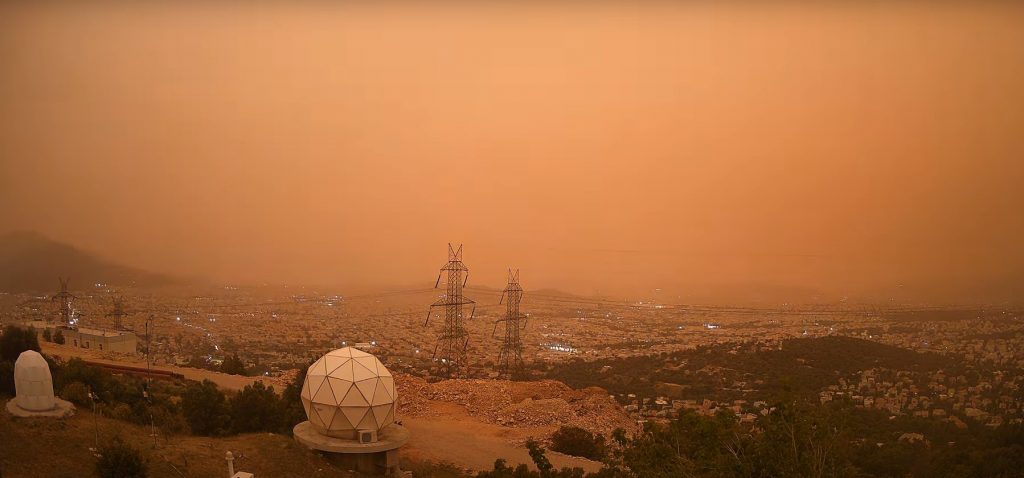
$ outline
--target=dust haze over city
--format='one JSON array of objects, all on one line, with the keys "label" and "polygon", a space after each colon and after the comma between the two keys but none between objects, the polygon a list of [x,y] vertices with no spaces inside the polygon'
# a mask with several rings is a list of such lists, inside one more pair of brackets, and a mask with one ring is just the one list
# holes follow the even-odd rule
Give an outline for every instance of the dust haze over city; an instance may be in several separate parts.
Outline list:
[{"label": "dust haze over city", "polygon": [[[4,328],[1,399],[12,404],[0,425],[4,443],[35,434],[29,424],[61,420],[68,429],[48,428],[44,441],[84,441],[67,458],[90,463],[88,472],[45,468],[33,448],[0,453],[3,476],[81,476],[102,468],[125,436],[150,477],[222,475],[224,450],[252,458],[238,464],[261,476],[399,476],[513,477],[493,462],[499,458],[538,476],[633,476],[1018,476],[1024,413],[1024,247],[1024,6],[998,2],[820,5],[807,3],[474,5],[451,1],[416,5],[89,3],[10,3],[0,6],[0,316]],[[350,417],[345,433],[374,428],[374,440],[396,445],[371,459],[349,462],[331,421],[311,411],[319,399],[308,383],[318,357],[333,357],[376,356],[395,406],[370,425]],[[13,370],[32,349],[47,359],[55,400],[76,410],[72,416],[39,418],[22,405]],[[809,449],[777,451],[778,429],[804,432]],[[224,423],[212,420],[198,390],[225,396]],[[714,425],[721,442],[693,437]],[[535,455],[543,448],[555,467],[547,471]]]}]

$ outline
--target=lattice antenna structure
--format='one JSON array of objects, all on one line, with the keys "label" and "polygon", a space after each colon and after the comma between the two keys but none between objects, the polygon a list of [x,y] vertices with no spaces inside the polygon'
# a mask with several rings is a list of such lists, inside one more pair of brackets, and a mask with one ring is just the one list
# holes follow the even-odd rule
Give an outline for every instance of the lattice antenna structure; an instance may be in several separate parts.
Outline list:
[{"label": "lattice antenna structure", "polygon": [[118,296],[113,298],[113,308],[111,312],[105,315],[108,317],[114,317],[115,330],[123,330],[123,319],[127,314],[124,309],[123,301],[123,297]]},{"label": "lattice antenna structure", "polygon": [[57,302],[59,306],[59,310],[62,323],[67,326],[74,325],[72,322],[73,310],[72,303],[77,297],[70,293],[68,289],[70,277],[67,278],[59,277],[60,289],[51,299],[52,302]]},{"label": "lattice antenna structure", "polygon": [[444,307],[445,315],[443,329],[438,336],[431,360],[439,361],[442,374],[447,377],[457,376],[466,366],[466,355],[469,337],[464,325],[464,305],[474,305],[469,318],[475,316],[475,301],[463,296],[463,289],[468,281],[469,270],[462,261],[463,248],[461,244],[457,250],[449,243],[448,248],[448,261],[440,270],[435,288],[439,287],[442,275],[446,275],[447,283],[446,293],[432,305],[428,312],[424,326],[428,326],[430,318],[435,307]]},{"label": "lattice antenna structure", "polygon": [[502,294],[499,304],[504,301],[506,305],[506,313],[504,317],[495,321],[492,337],[494,336],[499,324],[504,323],[505,329],[504,336],[497,363],[498,373],[511,379],[523,378],[524,372],[524,366],[522,358],[522,352],[523,348],[520,335],[521,330],[526,327],[527,317],[520,312],[520,305],[523,293],[523,289],[519,283],[519,271],[509,269],[508,276],[508,283]]}]

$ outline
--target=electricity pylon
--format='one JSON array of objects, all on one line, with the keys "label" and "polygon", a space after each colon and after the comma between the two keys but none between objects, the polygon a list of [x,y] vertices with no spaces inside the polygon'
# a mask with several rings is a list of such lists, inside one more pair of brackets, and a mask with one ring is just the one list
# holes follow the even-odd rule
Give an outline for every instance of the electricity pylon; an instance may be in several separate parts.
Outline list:
[{"label": "electricity pylon", "polygon": [[451,377],[458,375],[466,365],[466,355],[469,337],[464,325],[464,305],[474,305],[470,318],[475,314],[475,302],[463,296],[463,289],[468,281],[468,269],[462,261],[462,244],[456,251],[450,243],[448,249],[448,261],[440,270],[435,288],[439,286],[442,275],[447,275],[447,286],[445,295],[433,304],[428,312],[425,325],[429,324],[429,320],[434,307],[445,307],[445,319],[442,331],[439,335],[431,359],[441,363],[440,368],[444,376]]},{"label": "electricity pylon", "polygon": [[123,298],[119,296],[113,298],[113,310],[105,316],[109,317],[113,317],[115,324],[115,330],[123,330],[123,317],[127,315],[123,306]]},{"label": "electricity pylon", "polygon": [[519,283],[519,270],[513,271],[509,269],[507,286],[503,291],[499,304],[505,301],[506,307],[506,313],[504,318],[496,320],[492,336],[494,336],[499,323],[505,322],[505,331],[502,346],[500,350],[497,365],[499,374],[513,379],[522,378],[524,374],[524,366],[522,358],[522,352],[523,348],[520,335],[520,331],[525,328],[527,317],[520,312],[520,303],[522,298],[523,290]]},{"label": "electricity pylon", "polygon": [[72,303],[77,297],[72,294],[68,291],[68,288],[70,277],[67,278],[59,277],[60,287],[60,291],[51,298],[51,302],[58,302],[60,309],[60,315],[64,326],[74,325],[71,323],[73,311]]}]

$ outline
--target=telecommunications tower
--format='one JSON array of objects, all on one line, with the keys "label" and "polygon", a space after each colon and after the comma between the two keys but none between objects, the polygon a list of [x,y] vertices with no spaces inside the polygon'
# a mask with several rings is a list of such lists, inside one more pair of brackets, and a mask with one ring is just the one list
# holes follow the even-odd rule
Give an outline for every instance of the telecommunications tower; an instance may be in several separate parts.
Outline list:
[{"label": "telecommunications tower", "polygon": [[498,324],[505,322],[505,330],[503,342],[499,354],[497,365],[499,374],[514,379],[523,377],[524,367],[522,356],[522,346],[520,331],[525,328],[527,317],[520,313],[520,306],[523,290],[519,283],[519,271],[510,269],[508,275],[508,283],[499,302],[506,301],[506,317],[496,320],[492,337],[497,330]]},{"label": "telecommunications tower", "polygon": [[429,320],[434,307],[445,307],[445,318],[442,332],[438,335],[432,359],[441,363],[442,375],[449,377],[456,376],[466,365],[466,355],[469,337],[464,325],[464,305],[474,304],[474,308],[470,315],[471,319],[475,311],[475,302],[463,296],[463,289],[468,281],[468,269],[462,261],[462,244],[456,251],[450,243],[448,249],[448,262],[440,270],[435,288],[439,286],[442,275],[447,275],[447,287],[445,295],[433,304],[428,312],[425,325],[429,324]]}]

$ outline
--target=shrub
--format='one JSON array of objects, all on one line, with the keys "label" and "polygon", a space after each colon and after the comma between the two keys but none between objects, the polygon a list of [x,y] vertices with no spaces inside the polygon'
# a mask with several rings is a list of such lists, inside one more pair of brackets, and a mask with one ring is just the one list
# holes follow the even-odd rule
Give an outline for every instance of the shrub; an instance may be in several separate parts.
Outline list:
[{"label": "shrub", "polygon": [[25,328],[9,325],[3,329],[3,333],[0,336],[0,360],[15,361],[22,352],[29,350],[33,350],[39,352],[40,348],[37,335],[31,328]]},{"label": "shrub", "polygon": [[254,384],[245,386],[243,390],[231,398],[230,404],[232,423],[232,430],[238,433],[257,432],[263,431],[270,432],[279,432],[283,428],[284,410],[281,400],[275,392],[273,387],[266,387],[261,381]]},{"label": "shrub", "polygon": [[406,472],[411,472],[413,477],[436,478],[466,478],[467,476],[461,469],[449,463],[438,463],[430,461],[420,461],[403,461],[401,465],[402,470]]},{"label": "shrub", "polygon": [[535,471],[531,471],[526,464],[520,464],[515,468],[509,467],[505,459],[500,458],[495,461],[492,471],[485,471],[477,473],[477,478],[540,478],[540,474]]},{"label": "shrub", "polygon": [[105,388],[107,378],[104,371],[96,367],[86,364],[81,358],[75,357],[69,360],[56,370],[52,370],[54,385],[61,389],[65,386],[75,382],[79,382],[86,385],[94,390],[99,390]]},{"label": "shrub", "polygon": [[131,421],[133,412],[132,411],[132,407],[124,403],[120,403],[113,407],[113,409],[109,411],[109,416],[114,419],[126,421]]},{"label": "shrub", "polygon": [[302,422],[307,419],[306,413],[300,397],[302,388],[307,374],[307,367],[302,367],[291,382],[283,390],[281,399],[285,426],[288,427]]},{"label": "shrub", "polygon": [[0,394],[6,394],[4,395],[15,396],[16,390],[14,379],[14,362],[8,361],[0,360]]},{"label": "shrub", "polygon": [[140,453],[137,449],[119,439],[115,439],[100,449],[100,457],[96,463],[96,475],[101,478],[145,478],[147,474],[147,466]]},{"label": "shrub", "polygon": [[87,364],[81,359],[76,357],[69,360],[62,365],[53,370],[53,380],[55,388],[62,390],[67,385],[74,382],[80,382],[95,394],[101,402],[108,403],[121,402],[134,403],[141,395],[141,386],[139,380],[129,377],[120,377],[116,378],[109,372],[99,367]]},{"label": "shrub", "polygon": [[526,442],[526,444],[529,454],[535,465],[538,469],[542,477],[546,477],[550,475],[554,467],[546,457],[544,448],[537,442],[531,439]]},{"label": "shrub", "polygon": [[65,338],[63,333],[61,329],[57,329],[52,338],[53,343],[61,345],[65,344]]},{"label": "shrub", "polygon": [[244,363],[236,353],[225,358],[221,365],[220,370],[223,373],[237,375],[247,375],[247,371]]},{"label": "shrub", "polygon": [[552,436],[552,442],[551,449],[558,452],[570,455],[582,457],[594,460],[601,460],[605,455],[605,447],[604,438],[599,435],[597,436],[582,428],[571,426],[561,426]]},{"label": "shrub", "polygon": [[205,380],[200,383],[190,383],[182,396],[181,407],[186,420],[194,434],[201,435],[220,435],[225,433],[229,428],[231,418],[228,403],[225,396],[211,380]]},{"label": "shrub", "polygon": [[158,407],[153,409],[153,416],[156,424],[165,434],[172,435],[184,434],[189,432],[189,426],[183,415],[175,410],[171,410],[165,407]]},{"label": "shrub", "polygon": [[91,403],[89,396],[89,389],[83,382],[75,381],[68,384],[62,388],[59,394],[60,397],[77,405],[83,406]]}]

